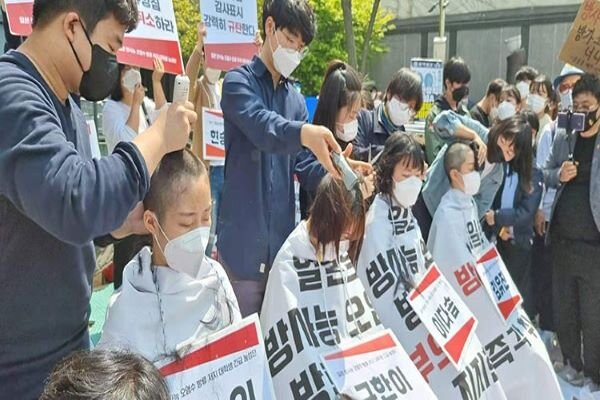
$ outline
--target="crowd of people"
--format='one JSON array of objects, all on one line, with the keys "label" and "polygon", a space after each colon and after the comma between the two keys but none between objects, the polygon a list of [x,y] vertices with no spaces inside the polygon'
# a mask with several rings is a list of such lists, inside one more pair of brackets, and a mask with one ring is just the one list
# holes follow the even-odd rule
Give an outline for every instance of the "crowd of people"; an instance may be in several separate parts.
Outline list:
[{"label": "crowd of people", "polygon": [[[0,399],[169,399],[169,390],[154,365],[184,355],[193,343],[258,312],[266,344],[282,341],[280,326],[299,322],[320,332],[302,340],[295,357],[269,365],[277,399],[336,398],[334,383],[320,379],[319,398],[299,389],[298,379],[319,369],[320,356],[347,342],[388,328],[392,331],[435,397],[442,399],[563,399],[557,375],[570,384],[600,391],[600,239],[600,78],[567,65],[554,80],[531,67],[523,66],[511,80],[492,79],[480,101],[469,99],[470,68],[460,56],[444,63],[442,91],[425,118],[424,142],[405,130],[424,105],[421,75],[400,65],[382,93],[365,84],[365,78],[343,60],[329,60],[312,122],[303,97],[294,86],[293,74],[317,33],[315,14],[306,0],[264,0],[261,31],[256,38],[257,55],[248,63],[225,73],[206,66],[203,24],[185,71],[191,83],[188,103],[169,104],[162,85],[164,65],[156,58],[152,75],[152,101],[146,97],[139,68],[116,63],[124,34],[136,27],[138,14],[135,0],[34,0],[32,35],[0,58],[0,356]],[[466,364],[450,363],[408,301],[409,293],[435,268],[479,322],[465,350]],[[115,287],[98,347],[90,351],[88,325],[95,259],[93,247],[114,244]],[[504,319],[475,268],[491,253],[503,262],[524,303]],[[110,155],[92,160],[85,121],[77,97],[104,102],[103,126]],[[226,161],[203,160],[203,107],[223,111]]]}]

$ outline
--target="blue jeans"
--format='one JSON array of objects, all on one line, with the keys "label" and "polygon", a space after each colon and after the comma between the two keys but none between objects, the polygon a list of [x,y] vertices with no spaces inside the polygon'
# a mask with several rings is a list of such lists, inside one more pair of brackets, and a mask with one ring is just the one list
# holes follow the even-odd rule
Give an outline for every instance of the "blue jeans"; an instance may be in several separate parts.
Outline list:
[{"label": "blue jeans", "polygon": [[211,166],[209,174],[212,200],[212,214],[211,216],[212,220],[210,238],[206,251],[206,255],[210,257],[217,240],[218,213],[221,200],[224,180],[224,166]]}]

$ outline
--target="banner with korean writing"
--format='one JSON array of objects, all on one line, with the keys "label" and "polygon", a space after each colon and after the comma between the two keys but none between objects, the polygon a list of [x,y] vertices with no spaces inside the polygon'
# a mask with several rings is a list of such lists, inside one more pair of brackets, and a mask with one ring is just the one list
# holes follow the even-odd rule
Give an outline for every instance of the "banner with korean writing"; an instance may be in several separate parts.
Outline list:
[{"label": "banner with korean writing", "polygon": [[255,36],[258,31],[257,20],[257,6],[256,1],[224,0],[206,0],[200,2],[202,18],[207,30],[207,34],[204,45],[207,66],[212,68],[226,71],[249,62],[257,52],[255,41]]},{"label": "banner with korean writing", "polygon": [[371,399],[375,398],[413,400],[436,400],[437,398],[414,365],[391,331],[386,330],[353,343],[341,346],[341,350],[322,356],[322,360],[337,388],[340,393],[352,399]]},{"label": "banner with korean writing", "polygon": [[[124,36],[123,46],[117,54],[118,60],[121,63],[140,67],[152,70],[154,57],[163,60],[166,73],[177,74],[182,74],[184,70],[173,4],[172,0],[138,0],[138,13],[139,21],[136,29]],[[7,13],[9,13],[9,25],[13,34],[25,36],[31,33],[33,1],[17,0],[6,0]]]},{"label": "banner with korean writing", "polygon": [[480,254],[491,254],[488,250],[493,249],[485,237],[480,223],[476,204],[472,198],[457,190],[450,190],[442,199],[434,216],[428,241],[428,247],[432,253],[440,270],[452,287],[461,297],[478,320],[477,335],[483,344],[489,359],[509,399],[530,399],[537,398],[560,400],[562,396],[551,362],[544,345],[524,310],[519,305],[513,312],[512,302],[508,301],[504,319],[495,301],[485,289],[483,279],[478,273],[477,262],[480,258]]},{"label": "banner with korean writing", "polygon": [[177,360],[165,363],[159,366],[159,370],[165,378],[171,394],[171,400],[189,399],[194,400],[201,400],[211,398],[239,400],[275,400],[272,383],[267,364],[258,316],[254,314],[214,335],[191,344],[191,350]]},{"label": "banner with korean writing", "polygon": [[139,19],[137,28],[131,32],[125,35],[123,46],[118,53],[118,62],[153,70],[153,58],[162,59],[166,73],[177,74],[182,74],[184,70],[173,4],[172,0],[138,0],[138,11]]},{"label": "banner with korean writing", "polygon": [[422,81],[423,105],[417,116],[420,119],[425,119],[434,103],[435,99],[443,93],[443,61],[434,59],[411,58],[410,68],[421,76]]},{"label": "banner with korean writing", "polygon": [[433,334],[421,320],[408,301],[409,292],[421,281],[433,263],[433,259],[427,250],[418,225],[410,209],[399,207],[387,196],[377,195],[368,213],[365,235],[358,263],[358,275],[364,286],[368,296],[384,326],[392,330],[416,367],[440,400],[470,399],[505,400],[506,396],[495,371],[477,335],[473,336],[467,343],[464,367],[458,368],[450,361],[440,343],[435,340]]},{"label": "banner with korean writing", "polygon": [[225,160],[224,128],[223,111],[203,108],[202,112],[203,138],[204,139],[203,154],[205,160]]},{"label": "banner with korean writing", "polygon": [[34,0],[5,0],[6,11],[10,33],[17,36],[28,36],[32,32],[33,6]]},{"label": "banner with korean writing", "polygon": [[261,315],[261,323],[269,366],[277,399],[334,400],[338,394],[337,390],[320,359],[320,355],[338,350],[342,344],[352,339],[382,329],[379,318],[366,299],[363,286],[356,276],[356,270],[344,248],[338,256],[331,245],[318,257],[309,237],[306,221],[302,221],[284,243],[275,260],[269,275]]},{"label": "banner with korean writing", "polygon": [[581,5],[564,44],[559,55],[560,60],[578,67],[587,72],[595,74],[600,74],[600,1],[596,0],[585,0]]}]

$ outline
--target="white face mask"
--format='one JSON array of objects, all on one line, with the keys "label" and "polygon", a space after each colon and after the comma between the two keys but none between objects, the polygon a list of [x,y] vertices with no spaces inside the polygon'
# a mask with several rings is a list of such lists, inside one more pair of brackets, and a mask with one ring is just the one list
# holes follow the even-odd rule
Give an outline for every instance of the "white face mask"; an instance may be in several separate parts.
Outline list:
[{"label": "white face mask", "polygon": [[529,84],[526,82],[522,81],[518,83],[517,82],[516,87],[520,94],[522,99],[524,100],[528,97],[529,93]]},{"label": "white face mask", "polygon": [[356,138],[358,131],[358,122],[355,118],[355,120],[342,124],[337,124],[342,126],[342,129],[336,128],[337,137],[344,142],[352,142]]},{"label": "white face mask", "polygon": [[277,48],[273,51],[271,44],[271,49],[273,52],[273,61],[275,69],[285,78],[289,78],[295,69],[297,68],[301,61],[303,56],[299,51],[293,49],[287,48],[282,47],[279,43],[275,31],[274,36],[277,41]]},{"label": "white face mask", "polygon": [[221,74],[221,70],[210,68],[206,68],[204,74],[207,80],[210,84],[215,84],[218,80],[219,79]]},{"label": "white face mask", "polygon": [[124,88],[128,90],[129,92],[133,92],[135,89],[136,85],[141,84],[141,72],[135,69],[128,69],[123,76],[122,80],[122,84]]},{"label": "white face mask", "polygon": [[572,93],[572,89],[570,89],[563,93],[560,93],[560,106],[562,110],[568,110],[573,108]]},{"label": "white face mask", "polygon": [[408,123],[412,117],[412,113],[409,105],[400,101],[394,97],[387,103],[387,107],[388,115],[391,121],[395,126],[399,127],[404,125]]},{"label": "white face mask", "polygon": [[476,195],[479,191],[481,180],[480,174],[476,171],[472,171],[472,172],[462,175],[463,182],[464,186],[464,190],[465,194],[472,196]]},{"label": "white face mask", "polygon": [[415,176],[413,176],[400,182],[394,182],[394,196],[396,200],[401,206],[405,208],[409,208],[413,206],[416,202],[420,193],[423,183],[421,179]]},{"label": "white face mask", "polygon": [[527,97],[527,102],[532,111],[537,114],[541,113],[545,108],[546,106],[546,99],[543,97],[537,94],[532,94]]},{"label": "white face mask", "polygon": [[210,235],[210,227],[206,226],[202,226],[194,229],[172,240],[167,237],[162,227],[158,224],[160,230],[168,242],[163,251],[163,253],[170,268],[179,272],[184,273],[193,278],[196,278],[205,256],[206,248],[208,244]]},{"label": "white face mask", "polygon": [[503,121],[504,120],[508,119],[516,115],[516,109],[515,105],[508,101],[504,101],[499,105],[498,110],[498,118]]}]

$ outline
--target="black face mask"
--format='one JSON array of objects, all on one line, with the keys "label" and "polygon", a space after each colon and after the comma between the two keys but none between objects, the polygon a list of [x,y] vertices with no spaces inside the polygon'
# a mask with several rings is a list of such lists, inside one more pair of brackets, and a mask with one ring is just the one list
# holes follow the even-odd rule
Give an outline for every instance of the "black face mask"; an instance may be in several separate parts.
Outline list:
[{"label": "black face mask", "polygon": [[453,100],[458,103],[459,102],[466,97],[469,93],[469,87],[467,86],[462,86],[458,88],[453,90],[452,95]]},{"label": "black face mask", "polygon": [[587,112],[585,118],[584,132],[587,131],[592,128],[592,127],[598,120],[597,111],[598,113],[598,107],[596,110],[590,111]]},{"label": "black face mask", "polygon": [[71,42],[69,42],[76,59],[83,73],[79,89],[81,96],[90,101],[99,101],[105,99],[112,91],[119,79],[119,73],[118,64],[116,56],[108,52],[98,45],[92,43],[86,29],[80,21],[87,39],[92,49],[91,66],[86,72]]}]

